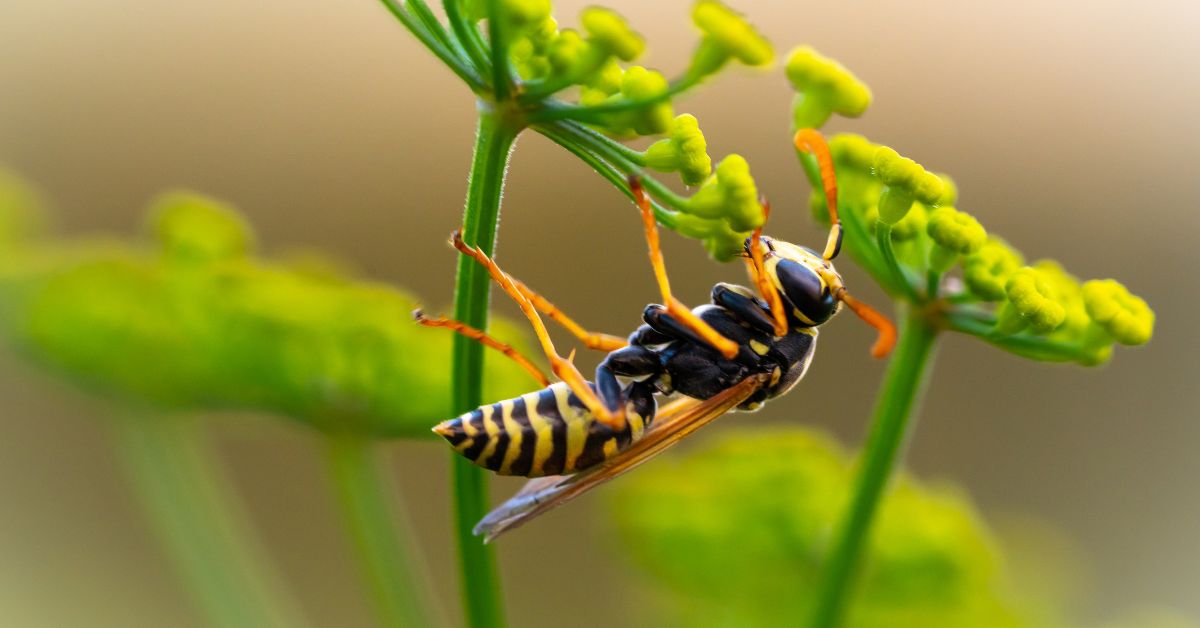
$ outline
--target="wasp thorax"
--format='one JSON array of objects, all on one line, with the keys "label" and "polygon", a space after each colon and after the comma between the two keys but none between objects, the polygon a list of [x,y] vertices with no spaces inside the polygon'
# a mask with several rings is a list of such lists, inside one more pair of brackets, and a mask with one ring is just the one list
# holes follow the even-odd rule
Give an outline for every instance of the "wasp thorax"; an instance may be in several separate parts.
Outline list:
[{"label": "wasp thorax", "polygon": [[829,320],[837,311],[840,303],[834,294],[836,287],[841,285],[840,277],[832,265],[813,250],[764,236],[762,242],[765,248],[764,270],[785,301],[789,315],[805,326],[819,325]]}]

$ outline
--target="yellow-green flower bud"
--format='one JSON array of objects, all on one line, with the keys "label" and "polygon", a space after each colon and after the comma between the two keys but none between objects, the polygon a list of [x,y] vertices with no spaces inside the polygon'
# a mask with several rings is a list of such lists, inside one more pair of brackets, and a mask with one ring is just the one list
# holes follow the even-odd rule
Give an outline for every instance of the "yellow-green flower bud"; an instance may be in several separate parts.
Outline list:
[{"label": "yellow-green flower bud", "polygon": [[716,167],[715,175],[711,178],[689,199],[685,209],[690,213],[707,218],[723,218],[734,232],[748,232],[762,225],[764,221],[762,208],[759,203],[757,187],[750,173],[748,164],[744,158],[736,154],[731,154],[724,158]]},{"label": "yellow-green flower bud", "polygon": [[911,208],[914,199],[928,205],[934,205],[942,195],[942,181],[911,159],[901,156],[894,150],[885,146],[879,146],[875,151],[872,161],[872,169],[875,175],[885,186],[881,193],[878,205],[880,221],[890,224],[894,224],[902,219]]},{"label": "yellow-green flower bud", "polygon": [[641,55],[645,48],[645,42],[641,35],[632,29],[621,15],[609,9],[598,7],[588,7],[581,15],[581,24],[588,34],[590,43],[599,47],[609,54],[627,62],[635,59]]},{"label": "yellow-green flower bud", "polygon": [[254,239],[251,229],[240,214],[230,207],[216,200],[188,192],[173,192],[162,196],[151,205],[150,226],[160,242],[164,253],[169,259],[185,262],[205,262],[241,258],[252,249]]},{"label": "yellow-green flower bud", "polygon": [[663,172],[678,171],[684,183],[688,185],[697,185],[710,175],[712,171],[711,160],[706,150],[706,141],[698,126],[698,120],[691,114],[682,114],[673,121],[668,137],[653,144],[645,151],[645,166]]},{"label": "yellow-green flower bud", "polygon": [[565,29],[547,44],[546,56],[550,66],[557,75],[574,78],[582,72],[589,52],[587,44],[577,31],[570,29]]},{"label": "yellow-green flower bud", "polygon": [[1125,345],[1139,345],[1148,342],[1152,337],[1155,318],[1154,312],[1143,299],[1132,294],[1120,283],[1112,279],[1087,281],[1083,286],[1083,298],[1090,317],[1118,342]]},{"label": "yellow-green flower bud", "polygon": [[874,167],[875,153],[880,147],[860,135],[851,133],[841,133],[830,138],[828,142],[831,154],[838,165],[843,167],[852,169],[862,173],[870,173]]},{"label": "yellow-green flower bud", "polygon": [[987,240],[987,232],[974,217],[951,207],[944,207],[934,211],[928,222],[927,231],[930,236],[937,244],[961,254],[970,254],[980,249]]},{"label": "yellow-green flower bud", "polygon": [[941,274],[949,269],[960,255],[968,255],[980,249],[987,240],[987,232],[974,217],[951,207],[943,207],[934,211],[927,225],[927,232],[934,241],[936,246],[930,251],[930,269]]},{"label": "yellow-green flower bud", "polygon": [[1005,288],[1011,275],[1025,263],[1022,255],[1002,240],[993,237],[988,239],[986,243],[978,250],[963,259],[963,280],[972,293],[987,301],[1000,301],[1006,298]]},{"label": "yellow-green flower bud", "polygon": [[923,205],[915,203],[901,220],[892,225],[891,238],[897,242],[905,242],[916,238],[925,233],[928,221],[928,212]]},{"label": "yellow-green flower bud", "polygon": [[1041,272],[1031,267],[1024,267],[1013,273],[1006,284],[1006,293],[1009,300],[1001,309],[997,326],[997,332],[1003,334],[1011,334],[1027,326],[1037,333],[1049,333],[1062,324],[1066,315],[1065,307],[1054,298],[1054,290]]},{"label": "yellow-green flower bud", "polygon": [[[638,66],[633,66],[624,72],[622,79],[621,92],[624,97],[633,100],[651,99],[668,91],[668,83],[661,73]],[[672,104],[668,101],[663,101],[629,113],[628,123],[639,135],[647,135],[663,133],[670,128],[674,116]]]},{"label": "yellow-green flower bud", "polygon": [[540,27],[551,14],[552,9],[550,0],[502,0],[506,16],[511,24],[522,30]]},{"label": "yellow-green flower bud", "polygon": [[942,185],[942,192],[936,204],[940,206],[945,205],[954,205],[958,199],[958,192],[957,185],[949,175],[942,173],[936,174]]},{"label": "yellow-green flower bud", "polygon": [[803,46],[795,49],[790,55],[786,67],[786,75],[798,93],[793,108],[795,128],[820,128],[833,112],[849,117],[858,117],[866,110],[872,99],[871,92],[867,86],[839,63],[820,54],[810,47]]},{"label": "yellow-green flower bud", "polygon": [[695,24],[705,34],[694,55],[689,73],[698,79],[716,72],[731,58],[736,59],[746,65],[754,67],[769,65],[774,59],[774,51],[769,41],[764,37],[740,14],[714,0],[702,0],[694,5],[692,16]]}]

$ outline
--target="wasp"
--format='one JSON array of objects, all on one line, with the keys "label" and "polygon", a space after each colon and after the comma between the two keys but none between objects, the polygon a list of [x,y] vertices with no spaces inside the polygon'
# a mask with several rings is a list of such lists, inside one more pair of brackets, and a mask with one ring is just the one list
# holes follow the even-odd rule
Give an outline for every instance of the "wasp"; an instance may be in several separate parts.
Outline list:
[{"label": "wasp", "polygon": [[[542,390],[484,406],[433,427],[460,455],[497,474],[533,477],[519,492],[480,521],[474,531],[487,541],[637,466],[729,411],[757,411],[765,402],[789,391],[805,375],[814,354],[819,329],[845,305],[879,331],[872,353],[883,358],[895,342],[895,328],[887,318],[851,296],[831,263],[841,249],[842,231],[837,212],[837,185],[829,149],[820,133],[806,128],[795,135],[796,148],[816,156],[832,224],[823,253],[763,235],[761,226],[746,240],[742,254],[755,289],[720,282],[712,289],[711,303],[690,309],[672,295],[651,203],[635,175],[628,182],[641,213],[650,259],[663,302],[645,307],[642,324],[627,339],[586,330],[546,299],[502,270],[488,255],[464,242],[459,231],[450,238],[454,248],[486,267],[492,279],[517,303],[530,324],[558,382],[552,383],[536,366],[512,347],[458,321],[413,314],[422,325],[451,329],[510,356],[542,383]],[[607,352],[590,382],[555,348],[540,313],[561,324],[588,348]],[[676,398],[660,408],[656,396]]]}]

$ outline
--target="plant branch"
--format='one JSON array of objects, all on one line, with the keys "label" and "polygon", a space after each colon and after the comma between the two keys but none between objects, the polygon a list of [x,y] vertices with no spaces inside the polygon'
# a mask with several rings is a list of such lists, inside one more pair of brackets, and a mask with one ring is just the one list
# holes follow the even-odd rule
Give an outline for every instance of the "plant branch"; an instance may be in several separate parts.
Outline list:
[{"label": "plant branch", "polygon": [[404,517],[391,505],[388,495],[392,488],[370,441],[359,436],[329,436],[328,443],[330,474],[343,515],[347,531],[357,552],[363,575],[372,593],[382,624],[391,628],[435,625],[427,609],[432,598],[413,548],[407,546],[405,539],[413,538],[406,529]]},{"label": "plant branch", "polygon": [[443,0],[443,5],[451,29],[464,52],[468,60],[480,76],[490,76],[490,63],[488,51],[475,24],[462,14],[461,0]]},{"label": "plant branch", "polygon": [[898,263],[892,244],[892,225],[881,221],[876,221],[876,242],[882,257],[885,268],[891,276],[893,287],[900,290],[900,295],[905,296],[911,303],[920,303],[922,300],[913,287],[905,272]]},{"label": "plant branch", "polygon": [[480,93],[488,88],[481,78],[456,55],[454,51],[444,46],[396,0],[380,0],[387,10],[391,13],[428,49],[475,92]]},{"label": "plant branch", "polygon": [[[598,155],[590,143],[585,143],[573,127],[583,128],[573,123],[559,122],[540,124],[533,127],[536,131],[567,150],[589,165],[599,174],[633,201],[633,195],[628,185],[628,176],[639,171],[627,162],[620,159],[618,155],[611,153],[605,156]],[[652,201],[652,206],[657,222],[670,229],[676,229],[675,212],[662,206],[660,202]],[[643,176],[642,181],[653,195],[655,189],[666,189],[663,185],[652,177]],[[625,167],[618,167],[609,162],[610,157]]]},{"label": "plant branch", "polygon": [[124,410],[111,421],[113,440],[128,483],[179,575],[210,625],[226,627],[249,626],[278,627],[307,626],[294,601],[287,596],[249,530],[237,500],[230,494],[223,475],[207,442],[188,418],[156,413]]},{"label": "plant branch", "polygon": [[513,92],[512,85],[512,76],[509,59],[509,44],[507,31],[509,24],[502,0],[487,0],[488,8],[488,31],[490,43],[492,80],[493,93],[496,102],[502,102],[508,100]]},{"label": "plant branch", "polygon": [[[461,592],[467,623],[474,628],[498,628],[505,625],[500,587],[493,551],[473,535],[473,527],[486,513],[488,504],[487,479],[483,471],[461,456],[452,455],[456,527],[460,562]],[[486,254],[493,255],[503,186],[510,153],[520,129],[511,127],[493,112],[484,111],[480,114],[463,221],[463,240]],[[454,339],[452,358],[452,400],[454,413],[466,413],[482,404],[483,345],[457,334]],[[485,269],[466,256],[460,256],[455,285],[454,319],[479,329],[486,329],[488,317],[490,280]]]},{"label": "plant branch", "polygon": [[832,547],[817,593],[817,600],[811,625],[815,628],[832,628],[838,625],[841,613],[845,610],[858,563],[868,543],[870,527],[899,452],[906,439],[912,416],[928,375],[928,364],[936,338],[936,331],[917,311],[902,317],[898,346],[887,368],[876,404],[870,432],[859,467],[852,500],[834,535]]}]

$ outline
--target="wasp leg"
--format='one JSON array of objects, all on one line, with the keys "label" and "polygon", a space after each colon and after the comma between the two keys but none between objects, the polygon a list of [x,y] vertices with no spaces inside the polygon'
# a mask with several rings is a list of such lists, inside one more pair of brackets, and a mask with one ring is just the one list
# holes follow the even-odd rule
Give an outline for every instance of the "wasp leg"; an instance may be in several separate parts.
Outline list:
[{"label": "wasp leg", "polygon": [[774,322],[766,307],[747,289],[743,287],[725,283],[718,283],[713,288],[711,298],[713,303],[726,309],[755,329],[764,333],[775,335],[775,327]]},{"label": "wasp leg", "polygon": [[490,336],[486,332],[469,326],[459,321],[443,317],[431,318],[426,317],[420,309],[413,311],[414,320],[422,326],[447,329],[471,339],[479,342],[485,346],[499,351],[521,366],[543,387],[548,386],[550,382],[546,375],[526,357],[513,347]]},{"label": "wasp leg", "polygon": [[588,331],[578,324],[547,299],[531,289],[521,281],[513,279],[514,285],[531,303],[538,311],[546,315],[566,329],[583,343],[586,348],[600,351],[609,352],[625,347],[628,343],[620,337],[608,334]]},{"label": "wasp leg", "polygon": [[767,305],[767,310],[772,314],[773,336],[780,337],[786,335],[788,328],[786,314],[778,291],[767,275],[764,264],[764,255],[762,241],[762,230],[770,214],[770,206],[765,199],[761,201],[764,218],[764,224],[759,226],[753,233],[749,242],[749,255],[746,261],[748,272],[760,295]]},{"label": "wasp leg", "polygon": [[[707,346],[703,338],[693,329],[685,325],[664,307],[655,303],[646,307],[643,314],[643,319],[654,331],[675,339],[686,340],[702,346]],[[735,343],[737,350],[730,360],[747,366],[756,364],[757,360],[752,351],[741,343]],[[745,329],[724,329],[726,335],[745,336]],[[736,323],[729,322],[736,328]]]},{"label": "wasp leg", "polygon": [[649,256],[662,296],[663,303],[669,313],[683,325],[700,337],[702,343],[714,348],[728,359],[733,359],[738,353],[738,345],[720,333],[694,314],[681,302],[672,296],[659,241],[659,233],[649,200],[637,177],[630,177],[630,187],[642,214],[644,228],[649,250]]},{"label": "wasp leg", "polygon": [[491,277],[518,305],[530,323],[554,374],[567,385],[576,396],[600,422],[617,431],[623,431],[625,426],[624,407],[619,408],[615,413],[610,411],[592,389],[570,358],[564,358],[559,355],[545,326],[533,304],[516,286],[513,279],[483,252],[467,244],[462,240],[460,231],[455,231],[451,238],[452,245],[462,253],[471,257],[486,267]]},{"label": "wasp leg", "polygon": [[662,371],[662,364],[657,353],[643,346],[628,346],[610,353],[596,369],[595,382],[598,394],[611,411],[623,405],[625,401],[622,386],[616,376],[637,377],[656,375]]}]

